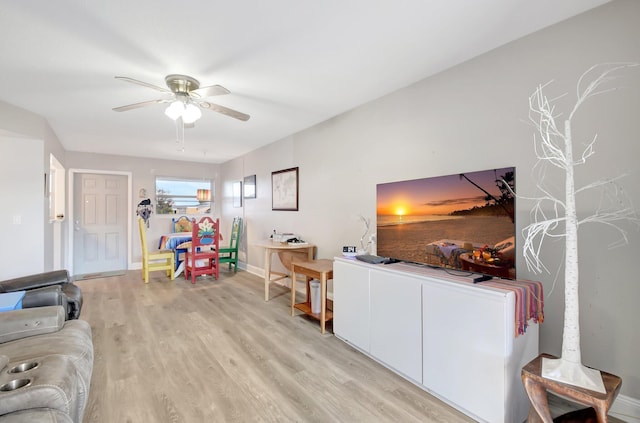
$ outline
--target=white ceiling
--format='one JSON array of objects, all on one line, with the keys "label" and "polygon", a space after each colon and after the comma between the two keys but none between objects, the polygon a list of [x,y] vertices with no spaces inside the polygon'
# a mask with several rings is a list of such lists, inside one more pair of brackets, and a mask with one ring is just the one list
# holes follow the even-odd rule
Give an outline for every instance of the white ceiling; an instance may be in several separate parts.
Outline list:
[{"label": "white ceiling", "polygon": [[[607,2],[603,0],[241,0],[116,0],[100,1],[78,0],[0,0],[0,100],[36,113],[46,118],[66,150],[216,163],[223,162],[280,139],[540,29]],[[152,89],[116,80],[114,76],[126,76],[164,87],[164,76],[173,73],[187,74],[199,80],[202,86],[220,84],[232,92],[209,100],[251,115],[247,123],[205,110],[194,128],[185,130],[185,152],[177,152],[174,122],[162,114],[166,106],[161,104],[118,113],[111,108],[163,97]]]}]

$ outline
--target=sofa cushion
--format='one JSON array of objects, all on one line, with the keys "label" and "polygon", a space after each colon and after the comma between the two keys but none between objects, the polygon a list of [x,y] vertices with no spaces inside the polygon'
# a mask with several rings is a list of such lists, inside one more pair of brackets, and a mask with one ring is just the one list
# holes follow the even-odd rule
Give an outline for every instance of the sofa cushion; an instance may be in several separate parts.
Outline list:
[{"label": "sofa cushion", "polygon": [[62,285],[54,285],[33,289],[26,291],[25,295],[22,301],[22,309],[41,307],[55,305],[61,305],[65,310],[66,319],[79,319],[83,301],[81,289],[76,285],[72,283],[67,283]]},{"label": "sofa cushion", "polygon": [[2,323],[0,326],[0,349],[5,343],[27,337],[55,332],[62,328],[66,317],[63,307],[59,306],[49,306],[45,307],[33,308],[3,312],[2,317]]},{"label": "sofa cushion", "polygon": [[63,307],[65,311],[65,316],[68,316],[68,301],[66,301],[65,296],[62,291],[61,285],[54,285],[40,288],[32,289],[26,292],[22,302],[22,307],[23,309],[40,307],[58,305]]}]

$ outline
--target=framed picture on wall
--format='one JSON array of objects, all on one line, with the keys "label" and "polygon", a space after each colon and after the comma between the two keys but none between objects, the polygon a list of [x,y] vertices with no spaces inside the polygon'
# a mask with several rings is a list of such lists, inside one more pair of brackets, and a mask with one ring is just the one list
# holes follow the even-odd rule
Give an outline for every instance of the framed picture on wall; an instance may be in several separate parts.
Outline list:
[{"label": "framed picture on wall", "polygon": [[298,167],[272,172],[272,210],[294,211],[298,211]]},{"label": "framed picture on wall", "polygon": [[237,208],[242,206],[242,181],[235,181],[232,188],[233,192],[233,207]]},{"label": "framed picture on wall", "polygon": [[252,175],[244,178],[244,197],[245,199],[252,198],[256,198],[256,175]]}]

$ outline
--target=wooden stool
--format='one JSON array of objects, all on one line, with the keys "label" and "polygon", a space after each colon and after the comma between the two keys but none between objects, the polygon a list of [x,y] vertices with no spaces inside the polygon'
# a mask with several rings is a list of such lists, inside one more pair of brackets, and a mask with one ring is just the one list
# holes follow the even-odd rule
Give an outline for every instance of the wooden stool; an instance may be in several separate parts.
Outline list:
[{"label": "wooden stool", "polygon": [[547,391],[560,395],[576,402],[594,408],[598,423],[608,423],[607,413],[621,388],[621,378],[605,372],[601,372],[606,392],[602,393],[541,377],[542,357],[553,359],[558,358],[548,354],[541,354],[522,369],[521,375],[524,386],[532,405],[529,412],[528,423],[535,423],[541,422],[552,423],[547,397]]},{"label": "wooden stool", "polygon": [[[333,318],[333,310],[327,310],[328,306],[332,309],[332,301],[327,301],[326,297],[327,291],[327,280],[333,279],[333,261],[328,259],[319,259],[317,260],[298,262],[292,262],[291,267],[291,316],[295,316],[295,308],[314,318],[320,320],[321,334],[325,334],[325,323]],[[320,284],[321,313],[313,313],[311,306],[311,299],[309,283],[312,278],[319,279]],[[296,304],[295,299],[296,293],[295,286],[297,272],[306,276],[306,293],[307,295],[306,302]]]}]

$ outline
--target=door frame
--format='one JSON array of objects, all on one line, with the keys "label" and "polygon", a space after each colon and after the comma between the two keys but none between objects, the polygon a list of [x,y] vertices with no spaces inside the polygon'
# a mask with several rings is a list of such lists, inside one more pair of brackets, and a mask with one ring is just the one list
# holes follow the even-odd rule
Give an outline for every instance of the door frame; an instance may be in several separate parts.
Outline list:
[{"label": "door frame", "polygon": [[62,226],[67,216],[65,208],[66,203],[65,186],[65,182],[66,170],[53,153],[49,153],[49,186],[44,188],[49,190],[48,218],[49,222],[52,226],[52,256],[53,270],[57,270],[64,269],[63,242],[63,233]]},{"label": "door frame", "polygon": [[127,177],[127,266],[127,270],[132,269],[132,245],[131,232],[132,212],[132,172],[98,170],[92,169],[74,169],[69,169],[68,191],[69,195],[68,210],[68,230],[67,239],[69,247],[66,259],[66,267],[69,271],[71,275],[74,275],[73,263],[74,245],[73,239],[74,223],[74,200],[76,196],[74,189],[75,178],[77,174],[96,174],[119,175],[123,175]]}]

